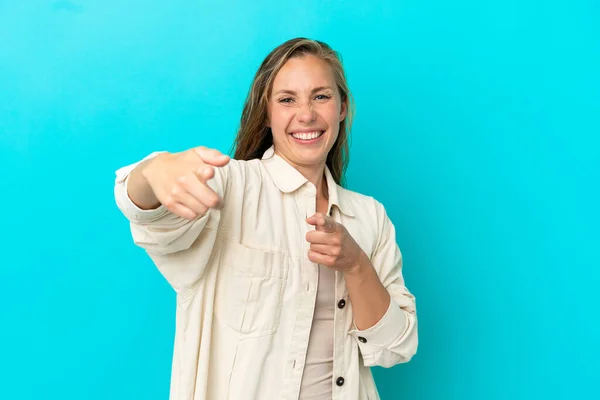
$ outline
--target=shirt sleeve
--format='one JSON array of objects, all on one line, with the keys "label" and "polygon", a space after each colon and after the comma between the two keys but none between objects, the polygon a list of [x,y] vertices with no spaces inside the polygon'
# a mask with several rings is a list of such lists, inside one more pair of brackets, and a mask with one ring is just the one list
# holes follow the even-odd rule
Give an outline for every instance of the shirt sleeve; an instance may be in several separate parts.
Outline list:
[{"label": "shirt sleeve", "polygon": [[[186,219],[171,212],[163,205],[151,210],[140,209],[129,197],[127,189],[130,174],[137,165],[144,161],[161,153],[155,152],[132,164],[117,169],[114,187],[114,194],[116,203],[119,209],[128,220],[133,242],[147,252],[165,277],[176,290],[182,289],[189,286],[201,277],[204,267],[204,262],[198,261],[193,268],[184,269],[175,266],[182,264],[174,262],[174,258],[186,258],[185,251],[193,247],[208,260],[216,233],[205,232],[209,227],[218,225],[220,211],[211,209],[192,220]],[[208,185],[221,196],[225,196],[228,173],[228,167],[215,168],[215,177],[208,181]]]},{"label": "shirt sleeve", "polygon": [[379,241],[371,258],[371,262],[379,274],[379,278],[390,294],[391,300],[387,311],[377,324],[365,330],[360,330],[354,325],[350,333],[356,340],[362,355],[365,366],[372,366],[391,367],[397,364],[408,362],[416,353],[418,345],[418,333],[415,296],[406,288],[402,272],[402,254],[396,242],[395,228],[382,207],[379,203],[378,207],[383,222]]}]

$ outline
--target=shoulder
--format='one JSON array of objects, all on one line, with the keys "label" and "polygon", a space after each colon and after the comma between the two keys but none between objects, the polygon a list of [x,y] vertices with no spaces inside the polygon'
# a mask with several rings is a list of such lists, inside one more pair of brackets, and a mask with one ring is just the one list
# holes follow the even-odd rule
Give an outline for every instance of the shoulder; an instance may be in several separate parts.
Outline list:
[{"label": "shoulder", "polygon": [[339,195],[353,210],[357,216],[364,215],[371,217],[377,217],[376,220],[387,215],[386,210],[382,202],[381,202],[373,196],[361,193],[345,188],[338,186],[338,191]]},{"label": "shoulder", "polygon": [[388,216],[387,210],[383,203],[373,196],[361,193],[344,188],[338,187],[338,193],[343,207],[354,214],[353,220],[363,230],[370,232],[371,235],[380,238],[388,235],[390,230],[393,226]]},{"label": "shoulder", "polygon": [[244,160],[240,160],[231,158],[228,166],[234,170],[245,171],[260,171],[262,165],[259,159]]}]

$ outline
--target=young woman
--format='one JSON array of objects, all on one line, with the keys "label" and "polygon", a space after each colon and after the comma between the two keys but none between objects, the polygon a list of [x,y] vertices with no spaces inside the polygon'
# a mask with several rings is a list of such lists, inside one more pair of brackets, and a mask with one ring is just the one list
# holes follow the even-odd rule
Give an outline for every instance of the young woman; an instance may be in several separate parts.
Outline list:
[{"label": "young woman", "polygon": [[418,348],[417,322],[414,296],[408,291],[403,280],[401,253],[396,243],[394,227],[382,205],[374,199],[343,188],[343,179],[348,157],[348,137],[351,125],[352,103],[342,64],[336,52],[323,42],[299,38],[285,42],[270,53],[257,71],[243,111],[233,159],[213,149],[199,147],[178,153],[158,152],[117,171],[115,194],[119,208],[129,220],[134,242],[145,250],[177,294],[176,329],[171,382],[171,400],[278,399],[315,399],[373,400],[379,397],[369,366],[390,367],[410,360]]}]

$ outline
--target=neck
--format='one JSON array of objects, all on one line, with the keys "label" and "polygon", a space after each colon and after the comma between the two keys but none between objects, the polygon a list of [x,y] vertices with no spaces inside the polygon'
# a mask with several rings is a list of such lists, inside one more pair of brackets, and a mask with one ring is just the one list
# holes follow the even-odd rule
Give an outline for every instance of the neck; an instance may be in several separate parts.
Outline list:
[{"label": "neck", "polygon": [[316,187],[317,191],[317,197],[328,199],[328,193],[327,182],[325,178],[325,164],[316,167],[304,168],[298,166],[294,166],[304,177]]},{"label": "neck", "polygon": [[325,178],[325,163],[320,164],[316,166],[301,166],[291,162],[286,158],[277,152],[274,152],[285,160],[291,165],[299,172],[310,182],[316,187],[317,191],[317,198],[322,198],[328,201],[328,193],[327,182]]}]

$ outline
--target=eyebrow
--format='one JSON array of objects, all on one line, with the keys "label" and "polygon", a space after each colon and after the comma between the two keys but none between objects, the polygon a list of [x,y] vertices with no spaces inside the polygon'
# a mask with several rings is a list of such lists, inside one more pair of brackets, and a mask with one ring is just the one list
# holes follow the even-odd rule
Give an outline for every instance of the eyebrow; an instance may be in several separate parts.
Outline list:
[{"label": "eyebrow", "polygon": [[[314,88],[311,92],[311,94],[324,90],[332,90],[332,87],[328,86],[319,86],[321,87]],[[283,89],[276,92],[275,95],[280,94],[285,94],[296,95],[296,92],[292,90]]]}]

